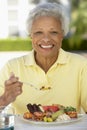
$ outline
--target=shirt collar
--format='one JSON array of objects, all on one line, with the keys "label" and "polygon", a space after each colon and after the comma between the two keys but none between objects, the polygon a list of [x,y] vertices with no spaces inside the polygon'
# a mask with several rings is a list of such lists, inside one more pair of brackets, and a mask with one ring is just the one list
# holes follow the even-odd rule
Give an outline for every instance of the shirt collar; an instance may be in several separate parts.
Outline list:
[{"label": "shirt collar", "polygon": [[31,65],[35,65],[36,64],[34,56],[34,50],[33,50],[28,53],[30,54],[25,55],[24,58],[24,63],[26,66]]},{"label": "shirt collar", "polygon": [[58,59],[57,59],[56,63],[59,64],[66,64],[68,61],[68,56],[66,51],[65,51],[61,48],[59,51]]},{"label": "shirt collar", "polygon": [[[28,53],[30,54],[25,55],[24,58],[24,64],[28,66],[29,65],[36,65],[35,59],[34,56],[34,50],[33,50]],[[67,63],[68,59],[67,56],[67,52],[66,52],[61,48],[59,51],[59,55],[57,60],[56,63],[59,64],[63,64]]]}]

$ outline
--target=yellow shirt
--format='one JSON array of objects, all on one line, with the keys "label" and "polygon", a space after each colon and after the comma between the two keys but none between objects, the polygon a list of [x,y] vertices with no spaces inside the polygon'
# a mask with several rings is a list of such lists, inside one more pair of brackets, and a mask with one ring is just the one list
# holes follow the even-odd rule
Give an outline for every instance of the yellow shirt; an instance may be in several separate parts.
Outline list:
[{"label": "yellow shirt", "polygon": [[[0,85],[3,85],[5,80],[6,80],[9,78],[10,74],[10,72],[14,72],[16,76],[18,76],[21,82],[22,81],[23,81],[31,83],[35,85],[37,87],[35,88],[40,88],[42,86],[51,87],[51,89],[49,90],[43,90],[45,91],[34,89],[34,88],[24,84],[23,87],[23,93],[16,98],[15,102],[13,102],[14,107],[15,106],[17,113],[24,113],[27,109],[26,105],[29,103],[34,103],[46,105],[55,104],[61,104],[65,106],[71,106],[75,107],[79,112],[81,106],[87,113],[87,62],[86,58],[83,57],[79,55],[70,53],[60,49],[59,57],[58,58],[54,65],[50,68],[48,72],[46,74],[35,62],[34,56],[34,52],[33,50],[29,52],[30,53],[26,55],[21,57],[10,60],[3,68],[0,73]],[[0,87],[0,92],[2,91]]]}]

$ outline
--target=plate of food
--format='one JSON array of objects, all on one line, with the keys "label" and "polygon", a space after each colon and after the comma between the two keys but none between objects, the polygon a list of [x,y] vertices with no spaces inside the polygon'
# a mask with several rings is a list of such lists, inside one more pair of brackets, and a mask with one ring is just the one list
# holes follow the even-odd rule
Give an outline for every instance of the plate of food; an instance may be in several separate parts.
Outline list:
[{"label": "plate of food", "polygon": [[64,106],[55,104],[51,105],[42,106],[42,105],[33,104],[29,103],[30,104],[27,104],[28,111],[24,113],[21,117],[24,121],[26,121],[31,124],[46,126],[47,125],[59,125],[73,123],[81,120],[84,116],[84,114],[78,114],[75,108],[71,106],[64,107]]}]

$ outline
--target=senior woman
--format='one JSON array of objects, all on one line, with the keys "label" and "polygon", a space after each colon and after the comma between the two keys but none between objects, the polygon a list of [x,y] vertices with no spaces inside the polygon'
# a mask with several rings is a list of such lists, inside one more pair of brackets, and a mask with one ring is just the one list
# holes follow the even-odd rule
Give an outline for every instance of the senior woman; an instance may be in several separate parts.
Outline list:
[{"label": "senior woman", "polygon": [[[83,57],[79,55],[70,53],[65,51],[61,48],[63,39],[67,34],[69,30],[69,19],[67,15],[65,14],[66,10],[61,5],[54,3],[45,3],[47,4],[42,4],[38,5],[30,12],[29,17],[27,21],[27,28],[32,41],[33,50],[29,52],[30,53],[21,57],[10,60],[2,69],[0,73],[0,85],[4,86],[0,89],[4,88],[4,91],[0,90],[2,93],[0,100],[0,105],[7,105],[11,103],[16,109],[17,113],[23,113],[27,110],[26,105],[29,103],[33,103],[46,105],[53,104],[61,104],[65,106],[72,106],[76,108],[79,113],[81,108],[81,106],[86,113],[87,111],[87,60]],[[27,82],[33,84],[34,86],[30,86],[22,82]]]}]

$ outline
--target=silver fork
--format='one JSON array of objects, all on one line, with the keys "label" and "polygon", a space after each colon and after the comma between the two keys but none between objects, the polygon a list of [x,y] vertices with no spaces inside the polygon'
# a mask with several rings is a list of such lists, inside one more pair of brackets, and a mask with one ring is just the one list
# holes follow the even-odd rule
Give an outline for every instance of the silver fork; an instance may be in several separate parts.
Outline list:
[{"label": "silver fork", "polygon": [[[19,81],[26,85],[28,85],[28,86],[33,88],[37,90],[50,90],[51,88],[52,87],[47,87],[47,88],[43,86],[41,88],[37,88],[36,86],[31,83],[23,81]],[[4,87],[2,86],[0,85],[0,87]]]},{"label": "silver fork", "polygon": [[31,87],[32,87],[37,90],[41,90],[40,89],[35,87],[35,85],[31,84],[32,83],[22,81],[22,83]]},{"label": "silver fork", "polygon": [[47,87],[43,86],[40,88],[34,87],[36,86],[28,82],[22,82],[23,84],[28,85],[31,87],[32,87],[37,90],[50,90],[51,88],[52,87]]}]

